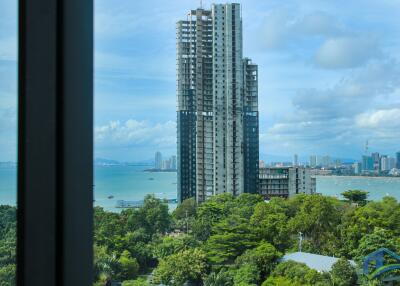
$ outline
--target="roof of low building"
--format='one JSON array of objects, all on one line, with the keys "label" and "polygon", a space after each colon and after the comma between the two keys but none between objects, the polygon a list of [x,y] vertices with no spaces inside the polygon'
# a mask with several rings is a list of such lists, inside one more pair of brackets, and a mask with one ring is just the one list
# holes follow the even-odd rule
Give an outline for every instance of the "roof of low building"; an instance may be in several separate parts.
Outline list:
[{"label": "roof of low building", "polygon": [[[290,260],[297,262],[304,263],[309,267],[309,268],[314,269],[320,272],[327,272],[331,270],[334,263],[335,263],[340,259],[335,257],[334,257],[315,254],[303,252],[293,252],[295,253],[290,253],[283,256],[281,260],[283,262]],[[355,266],[355,262],[351,260],[349,260],[351,264]]]}]

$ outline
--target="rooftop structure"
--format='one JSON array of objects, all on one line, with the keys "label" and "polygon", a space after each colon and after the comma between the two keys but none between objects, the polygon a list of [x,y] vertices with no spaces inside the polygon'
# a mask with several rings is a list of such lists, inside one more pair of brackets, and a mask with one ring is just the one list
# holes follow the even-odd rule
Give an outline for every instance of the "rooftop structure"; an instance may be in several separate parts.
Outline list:
[{"label": "rooftop structure", "polygon": [[[308,267],[315,270],[319,272],[329,272],[332,268],[333,264],[335,264],[339,259],[339,258],[321,255],[303,252],[293,252],[295,253],[290,253],[285,255],[281,258],[281,262],[289,261],[290,260],[301,263],[305,263]],[[356,266],[355,262],[351,260],[348,261],[354,266]]]}]

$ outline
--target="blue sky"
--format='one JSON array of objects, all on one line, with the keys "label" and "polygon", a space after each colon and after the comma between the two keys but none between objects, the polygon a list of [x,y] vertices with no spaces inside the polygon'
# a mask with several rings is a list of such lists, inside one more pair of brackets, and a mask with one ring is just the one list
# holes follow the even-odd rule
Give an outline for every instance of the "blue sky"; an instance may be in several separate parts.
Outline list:
[{"label": "blue sky", "polygon": [[[352,1],[332,0],[267,0],[243,0],[244,55],[253,59],[259,66],[260,138],[260,153],[290,158],[294,152],[304,157],[313,154],[329,154],[336,157],[357,158],[362,154],[365,141],[369,140],[371,150],[391,155],[400,149],[400,21],[398,15],[400,0],[356,0]],[[159,150],[168,155],[174,154],[176,149],[175,40],[175,22],[184,18],[188,10],[199,6],[199,1],[180,0],[174,1],[151,0],[145,1],[112,0],[95,0],[95,156],[126,161],[137,161],[152,158],[155,151]],[[0,161],[15,160],[16,144],[16,0],[0,0]],[[203,0],[203,6],[209,7],[212,1]]]}]

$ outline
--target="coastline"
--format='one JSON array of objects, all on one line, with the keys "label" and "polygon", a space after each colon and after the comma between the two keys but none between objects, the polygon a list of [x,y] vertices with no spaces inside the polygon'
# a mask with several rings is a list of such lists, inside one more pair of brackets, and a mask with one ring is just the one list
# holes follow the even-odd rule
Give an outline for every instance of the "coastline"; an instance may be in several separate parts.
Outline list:
[{"label": "coastline", "polygon": [[369,179],[391,179],[400,180],[400,176],[369,176],[351,175],[315,175],[315,177],[322,177],[326,178],[330,177],[335,178],[352,178]]}]

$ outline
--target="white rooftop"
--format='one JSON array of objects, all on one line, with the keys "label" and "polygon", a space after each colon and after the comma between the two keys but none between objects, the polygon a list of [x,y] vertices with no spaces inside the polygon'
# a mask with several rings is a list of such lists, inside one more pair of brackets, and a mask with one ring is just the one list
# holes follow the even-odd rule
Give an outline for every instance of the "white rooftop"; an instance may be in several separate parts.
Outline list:
[{"label": "white rooftop", "polygon": [[[304,263],[309,267],[309,268],[317,270],[319,272],[323,272],[323,271],[327,272],[331,270],[333,265],[339,258],[309,253],[303,252],[293,252],[295,253],[290,253],[283,256],[281,260],[283,262],[290,260],[297,262]],[[355,262],[350,260],[350,263],[355,266]]]}]

